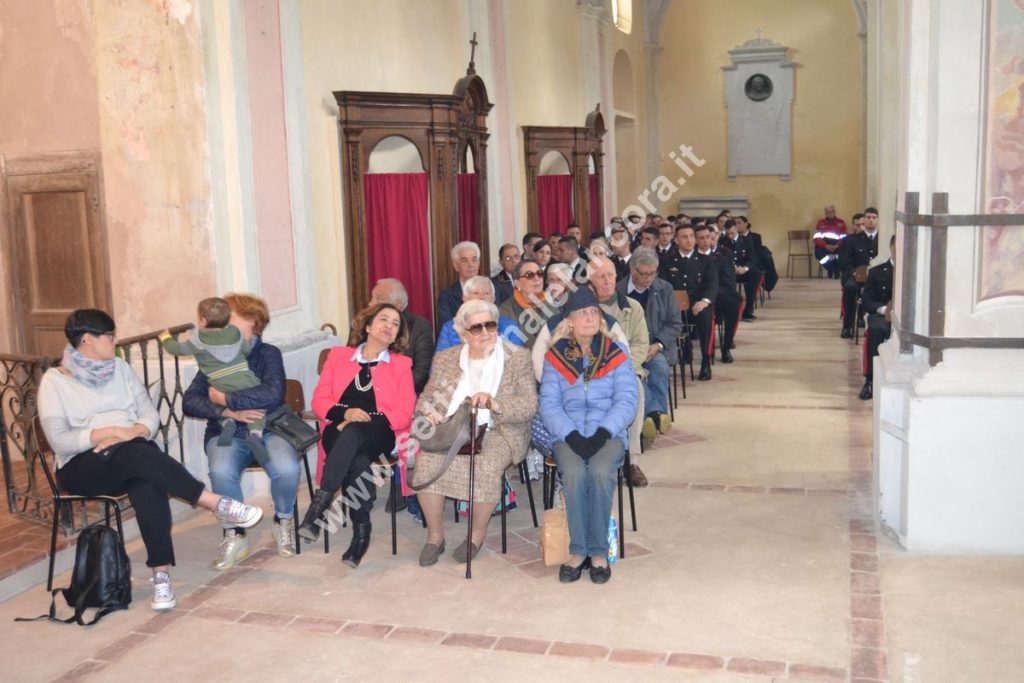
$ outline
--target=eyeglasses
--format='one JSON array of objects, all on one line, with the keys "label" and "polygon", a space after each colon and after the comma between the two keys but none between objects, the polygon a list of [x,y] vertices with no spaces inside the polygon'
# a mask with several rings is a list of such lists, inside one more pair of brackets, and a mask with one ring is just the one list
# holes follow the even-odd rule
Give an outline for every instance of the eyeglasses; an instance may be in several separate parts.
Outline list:
[{"label": "eyeglasses", "polygon": [[518,277],[518,279],[525,279],[529,280],[538,279],[544,277],[540,271],[526,271],[521,273]]},{"label": "eyeglasses", "polygon": [[521,257],[517,254],[513,254],[511,255],[507,255],[502,257],[503,262],[504,261],[518,261]]},{"label": "eyeglasses", "polygon": [[638,270],[633,270],[633,274],[635,278],[640,278],[649,279],[655,277],[658,271],[653,271],[645,272]]},{"label": "eyeglasses", "polygon": [[489,332],[493,332],[498,328],[498,323],[494,321],[488,321],[483,323],[479,323],[472,325],[467,328],[467,332],[475,336],[479,335],[485,330]]}]

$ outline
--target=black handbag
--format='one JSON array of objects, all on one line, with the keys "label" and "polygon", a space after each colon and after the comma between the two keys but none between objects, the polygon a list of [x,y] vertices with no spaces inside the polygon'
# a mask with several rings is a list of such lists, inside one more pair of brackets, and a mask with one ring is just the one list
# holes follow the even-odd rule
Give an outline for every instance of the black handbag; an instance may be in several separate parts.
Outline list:
[{"label": "black handbag", "polygon": [[307,422],[286,404],[284,404],[266,416],[266,430],[284,439],[301,455],[311,446],[317,443],[320,439],[320,432]]}]

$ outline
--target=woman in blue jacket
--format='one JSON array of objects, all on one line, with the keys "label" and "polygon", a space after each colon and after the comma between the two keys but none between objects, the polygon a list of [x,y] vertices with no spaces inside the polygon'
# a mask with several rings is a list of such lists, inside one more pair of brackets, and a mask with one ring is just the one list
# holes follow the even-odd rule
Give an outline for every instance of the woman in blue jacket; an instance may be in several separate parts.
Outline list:
[{"label": "woman in blue jacket", "polygon": [[540,390],[540,411],[545,426],[555,439],[554,454],[563,481],[570,538],[570,559],[560,568],[559,580],[566,583],[578,580],[584,568],[589,567],[593,583],[606,583],[611,575],[608,559],[608,526],[617,471],[623,460],[627,444],[627,428],[636,413],[638,390],[627,348],[614,341],[610,335],[595,296],[589,288],[581,287],[570,295],[564,309],[566,317],[555,330],[545,361]]}]

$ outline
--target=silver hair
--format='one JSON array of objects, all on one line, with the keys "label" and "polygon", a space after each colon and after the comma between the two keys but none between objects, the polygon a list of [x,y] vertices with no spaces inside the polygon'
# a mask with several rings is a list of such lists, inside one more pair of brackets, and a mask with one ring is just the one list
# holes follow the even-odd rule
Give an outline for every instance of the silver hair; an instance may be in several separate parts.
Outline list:
[{"label": "silver hair", "polygon": [[478,260],[480,258],[481,254],[479,245],[471,241],[463,241],[456,244],[451,251],[451,259],[453,263],[457,260],[459,252],[468,249],[472,249]]},{"label": "silver hair", "polygon": [[573,278],[572,275],[572,271],[568,264],[558,263],[550,263],[547,269],[547,275],[549,282],[551,277],[551,276],[557,273],[564,282],[571,282]]},{"label": "silver hair", "polygon": [[456,331],[463,335],[467,330],[467,322],[469,318],[480,313],[488,313],[493,321],[497,322],[499,318],[499,312],[497,306],[492,303],[480,300],[469,300],[462,304],[456,313],[454,320],[454,324]]},{"label": "silver hair", "polygon": [[631,270],[635,270],[640,266],[653,266],[657,267],[659,263],[659,256],[650,248],[641,247],[634,251],[629,263]]},{"label": "silver hair", "polygon": [[496,295],[493,282],[488,278],[481,275],[473,276],[462,285],[462,292],[464,297],[468,296],[470,290],[478,286],[486,284],[490,289],[492,297]]},{"label": "silver hair", "polygon": [[389,293],[388,302],[404,312],[408,305],[408,294],[402,282],[395,278],[384,278],[377,281],[376,286],[384,285],[390,288]]}]

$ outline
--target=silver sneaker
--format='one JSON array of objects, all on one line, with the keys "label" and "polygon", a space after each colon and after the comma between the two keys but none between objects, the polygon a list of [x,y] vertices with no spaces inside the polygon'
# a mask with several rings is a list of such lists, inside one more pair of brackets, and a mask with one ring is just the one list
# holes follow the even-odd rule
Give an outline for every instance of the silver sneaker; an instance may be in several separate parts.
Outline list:
[{"label": "silver sneaker", "polygon": [[170,583],[169,575],[164,572],[157,572],[154,576],[152,580],[154,584],[154,596],[151,605],[152,609],[159,611],[164,610],[171,609],[176,606],[176,601],[174,593]]},{"label": "silver sneaker", "polygon": [[286,558],[294,555],[296,546],[294,520],[290,519],[283,519],[271,525],[274,538],[276,542],[278,555]]},{"label": "silver sneaker", "polygon": [[218,556],[213,564],[213,568],[219,570],[225,570],[234,566],[249,555],[249,545],[247,537],[239,534],[234,530],[227,530],[220,544]]},{"label": "silver sneaker", "polygon": [[258,523],[263,515],[262,509],[257,506],[251,506],[225,496],[221,498],[218,504],[215,515],[218,521],[223,525],[228,525],[243,528],[248,528]]}]

